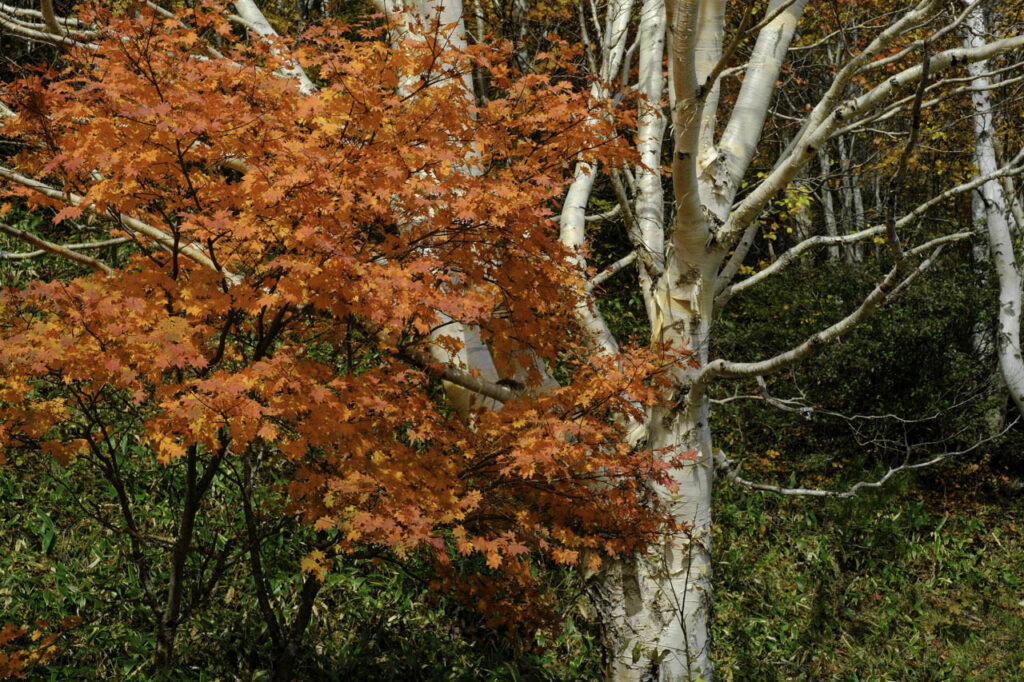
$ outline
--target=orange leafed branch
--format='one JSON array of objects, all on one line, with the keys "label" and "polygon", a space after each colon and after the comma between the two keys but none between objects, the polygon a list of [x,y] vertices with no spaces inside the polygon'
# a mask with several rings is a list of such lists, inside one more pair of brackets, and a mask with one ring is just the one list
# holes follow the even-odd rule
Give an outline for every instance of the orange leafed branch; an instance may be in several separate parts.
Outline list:
[{"label": "orange leafed branch", "polygon": [[[70,53],[64,72],[14,82],[5,97],[17,116],[6,120],[1,133],[26,149],[3,174],[2,192],[36,210],[57,208],[61,219],[86,211],[109,219],[111,230],[137,239],[135,251],[120,270],[19,231],[18,236],[103,273],[0,292],[0,446],[42,446],[65,458],[103,445],[96,438],[135,437],[166,463],[196,452],[236,454],[256,449],[292,461],[291,508],[319,529],[333,533],[341,553],[370,543],[400,554],[426,548],[443,564],[450,552],[481,553],[490,569],[527,581],[530,550],[564,564],[633,550],[655,536],[663,519],[650,509],[649,480],[662,480],[667,464],[623,444],[611,415],[633,414],[660,390],[660,367],[650,352],[629,352],[606,362],[589,361],[573,310],[587,285],[571,265],[551,217],[576,159],[619,165],[632,162],[628,146],[615,130],[628,114],[589,115],[599,104],[567,81],[548,75],[515,73],[507,45],[445,50],[430,40],[390,47],[371,31],[354,41],[345,26],[318,27],[299,52],[287,54],[271,41],[234,43],[212,59],[195,29],[229,36],[233,28],[215,5],[190,14],[192,29],[159,13],[91,18],[106,33],[90,49]],[[479,381],[478,390],[506,403],[501,412],[479,412],[467,423],[447,409],[438,380],[477,381],[470,372],[428,362],[428,335],[444,318],[478,326],[504,376],[516,375],[525,356],[564,365],[568,385],[542,395]],[[467,101],[459,74],[486,69],[492,93],[485,103]],[[295,57],[317,79],[315,91],[300,91],[278,73],[293,67]],[[304,567],[320,576],[328,564],[315,556]],[[113,409],[129,416],[115,424],[103,416]]]}]

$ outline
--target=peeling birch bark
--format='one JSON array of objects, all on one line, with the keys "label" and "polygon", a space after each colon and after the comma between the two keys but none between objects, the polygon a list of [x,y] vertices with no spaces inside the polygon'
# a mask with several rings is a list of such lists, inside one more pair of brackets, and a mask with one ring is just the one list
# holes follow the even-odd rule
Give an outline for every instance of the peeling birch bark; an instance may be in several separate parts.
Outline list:
[{"label": "peeling birch bark", "polygon": [[[990,256],[999,284],[998,328],[996,340],[996,351],[1002,375],[1011,397],[1020,412],[1024,415],[1024,359],[1021,352],[1020,335],[1022,292],[1022,279],[1010,232],[1010,208],[1004,194],[1002,182],[992,180],[982,185],[976,200],[977,219],[983,214],[988,236]],[[984,176],[995,171],[997,164],[994,144],[995,127],[988,87],[990,83],[986,61],[980,60],[969,64],[968,69],[973,78],[971,82],[975,89],[972,96],[975,143],[975,159],[979,175]],[[978,7],[972,10],[966,20],[965,49],[982,49],[985,45],[986,26],[982,9]]]}]

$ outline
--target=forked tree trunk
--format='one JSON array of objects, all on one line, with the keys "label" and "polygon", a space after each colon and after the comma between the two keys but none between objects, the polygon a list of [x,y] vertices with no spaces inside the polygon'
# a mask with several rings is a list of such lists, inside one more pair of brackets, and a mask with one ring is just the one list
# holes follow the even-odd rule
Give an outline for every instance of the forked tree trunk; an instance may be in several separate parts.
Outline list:
[{"label": "forked tree trunk", "polygon": [[[783,60],[807,0],[772,0],[765,12],[773,17],[758,34],[743,83],[722,136],[715,142],[719,87],[713,81],[722,59],[725,3],[718,0],[668,0],[659,14],[659,0],[645,1],[641,17],[652,25],[655,17],[663,17],[667,32],[670,113],[673,125],[672,170],[675,216],[665,241],[649,217],[659,216],[660,194],[640,192],[636,200],[643,244],[665,244],[660,259],[651,259],[640,270],[652,331],[651,342],[689,351],[700,368],[709,361],[709,337],[717,279],[730,249],[718,244],[716,231],[726,222],[754,152]],[[657,492],[681,530],[667,536],[641,556],[624,557],[607,565],[595,581],[593,595],[604,628],[608,680],[655,680],[666,682],[711,678],[711,499],[713,471],[708,402],[692,368],[676,367],[672,371],[673,392],[648,414],[648,447],[663,458],[687,457],[691,460],[672,471],[678,488]],[[656,86],[651,69],[661,70],[660,45],[648,39],[640,44],[641,85]],[[641,152],[646,156],[661,148],[646,134],[641,134]],[[659,33],[657,27],[641,25],[640,38]],[[650,100],[660,99],[660,90],[644,92]]]}]

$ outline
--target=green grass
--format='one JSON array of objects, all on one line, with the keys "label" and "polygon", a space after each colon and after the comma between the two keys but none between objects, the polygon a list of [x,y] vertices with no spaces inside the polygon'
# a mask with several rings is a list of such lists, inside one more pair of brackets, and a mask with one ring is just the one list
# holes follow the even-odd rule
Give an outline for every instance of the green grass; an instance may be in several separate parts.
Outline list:
[{"label": "green grass", "polygon": [[950,503],[937,501],[937,495],[902,487],[843,501],[794,500],[727,490],[719,491],[715,578],[717,610],[715,641],[719,679],[942,680],[1024,680],[1024,539],[1024,510],[1018,499]]}]

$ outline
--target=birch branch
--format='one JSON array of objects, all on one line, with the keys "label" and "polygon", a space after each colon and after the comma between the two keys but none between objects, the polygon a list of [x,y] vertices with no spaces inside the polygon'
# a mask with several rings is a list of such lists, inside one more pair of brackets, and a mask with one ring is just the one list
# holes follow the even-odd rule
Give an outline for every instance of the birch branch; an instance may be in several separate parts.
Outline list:
[{"label": "birch branch", "polygon": [[879,488],[895,475],[901,472],[927,468],[950,458],[965,455],[998,438],[1010,431],[1021,419],[1017,418],[998,433],[982,439],[970,447],[957,451],[941,453],[928,460],[911,464],[906,463],[889,469],[882,477],[873,481],[859,481],[844,492],[810,488],[793,488],[754,482],[740,476],[741,465],[733,466],[721,449],[716,448],[714,453],[716,468],[725,475],[727,479],[749,490],[755,490],[790,496],[821,497],[844,499],[853,498],[860,490]]},{"label": "birch branch", "polygon": [[[246,24],[250,25],[253,31],[262,37],[271,39],[280,37],[276,30],[272,27],[262,12],[253,0],[235,0],[233,4],[239,16]],[[299,84],[299,92],[304,95],[310,94],[316,91],[316,87],[296,61],[292,60],[292,67],[282,70],[282,75],[295,78]]]},{"label": "birch branch", "polygon": [[645,232],[631,209],[630,202],[618,170],[613,169],[610,175],[610,181],[617,199],[622,210],[628,238],[634,247],[637,256],[649,275],[660,276],[664,267],[663,262],[654,248],[645,240]]},{"label": "birch branch", "polygon": [[[13,17],[30,17],[34,19],[43,20],[44,16],[42,11],[14,6],[0,2],[0,12]],[[56,16],[57,23],[70,27],[79,27],[92,28],[92,26],[75,18]]]},{"label": "birch branch", "polygon": [[794,150],[798,150],[815,128],[825,121],[831,111],[839,101],[846,88],[863,66],[876,56],[904,32],[911,29],[923,18],[927,16],[934,4],[934,0],[923,0],[874,38],[863,50],[840,69],[829,88],[805,119],[805,123],[780,158],[788,158]]},{"label": "birch branch", "polygon": [[858,72],[862,74],[887,65],[898,62],[914,51],[921,48],[929,41],[933,43],[943,36],[957,28],[967,17],[973,9],[981,5],[987,0],[975,0],[949,23],[934,33],[924,38],[915,40],[897,53],[881,59],[873,61],[863,66]]},{"label": "birch branch", "polygon": [[733,251],[716,279],[714,293],[716,298],[723,292],[738,273],[749,252],[756,238],[760,224],[759,221],[753,221],[744,231],[742,236],[734,247]]},{"label": "birch branch", "polygon": [[654,317],[653,286],[657,274],[664,271],[665,253],[664,229],[665,225],[665,206],[661,170],[667,116],[662,112],[662,102],[665,92],[665,79],[663,71],[666,33],[665,0],[642,0],[638,31],[638,79],[636,90],[640,95],[636,143],[639,154],[635,177],[635,216],[637,227],[636,239],[630,238],[639,256],[649,256],[651,268],[641,260],[637,269],[637,280],[648,319],[653,324]]},{"label": "birch branch", "polygon": [[[59,245],[64,248],[74,251],[91,249],[122,244],[131,241],[129,238],[114,238],[96,242],[67,244]],[[40,249],[28,252],[12,252],[0,251],[0,260],[24,260],[38,257],[51,252],[44,249]]]},{"label": "birch branch", "polygon": [[399,349],[398,355],[434,378],[445,380],[455,385],[503,404],[512,400],[518,396],[519,392],[497,382],[492,382],[450,365],[440,363],[428,352],[413,348],[406,347]]},{"label": "birch branch", "polygon": [[748,33],[752,33],[760,30],[768,25],[784,12],[788,10],[791,5],[793,5],[796,0],[787,0],[783,4],[767,14],[766,17],[757,24],[747,30]]},{"label": "birch branch", "polygon": [[[896,101],[886,108],[847,126],[838,129],[833,132],[831,137],[838,137],[893,118],[906,112],[909,104],[913,102],[915,96],[907,96]],[[921,105],[922,109],[928,109],[958,95],[975,93],[1003,89],[1024,81],[1024,75],[995,81],[984,86],[966,85],[948,90],[933,98],[925,101]],[[973,80],[971,77],[944,79],[930,86],[929,90],[952,83]],[[1018,62],[1009,67],[991,72],[992,74],[1008,71],[1018,71],[1022,67]]]},{"label": "birch branch", "polygon": [[[567,190],[559,219],[560,229],[559,238],[562,243],[575,252],[574,265],[583,274],[586,270],[586,262],[580,250],[586,241],[586,210],[596,178],[596,169],[590,164],[583,161],[577,161],[572,182]],[[599,80],[591,86],[591,94],[596,98],[607,98],[609,94],[608,85],[615,74],[619,73],[623,61],[634,0],[615,0],[606,7],[607,30],[600,33],[601,63],[598,74]],[[593,301],[586,297],[576,307],[576,313],[595,349],[604,354],[616,354],[619,349],[618,343]],[[627,200],[618,196],[620,208],[627,222],[627,229],[636,222]],[[581,15],[581,25],[585,25],[583,5],[578,8]]]},{"label": "birch branch", "polygon": [[621,212],[622,208],[621,204],[615,204],[612,208],[607,211],[601,213],[585,215],[583,219],[587,222],[594,222],[606,220],[609,220],[615,217]]},{"label": "birch branch", "polygon": [[[143,235],[164,247],[173,250],[175,246],[175,240],[173,236],[138,219],[117,212],[103,213],[86,204],[83,197],[73,192],[64,192],[56,188],[2,166],[0,166],[0,178],[4,178],[51,198],[73,206],[80,207],[94,214],[114,219],[129,232]],[[206,267],[221,273],[233,284],[240,282],[242,277],[228,272],[217,266],[209,256],[199,247],[190,244],[186,245],[179,244],[177,248],[179,253]]]},{"label": "birch branch", "polygon": [[50,33],[43,25],[34,26],[25,24],[13,19],[0,11],[0,27],[21,38],[32,40],[62,47],[75,47],[96,51],[97,47],[89,43],[85,43],[68,36]]},{"label": "birch branch", "polygon": [[799,345],[765,360],[754,362],[734,362],[718,359],[707,364],[698,375],[696,383],[705,384],[713,378],[736,378],[770,374],[781,370],[808,356],[819,347],[840,337],[854,328],[893,296],[895,291],[924,271],[933,262],[930,258],[917,267],[904,279],[905,263],[908,258],[951,242],[969,239],[975,235],[971,232],[960,232],[934,239],[906,252],[906,258],[897,263],[856,309],[843,319],[811,336]]},{"label": "birch branch", "polygon": [[716,298],[716,306],[724,305],[734,295],[752,287],[791,265],[801,254],[818,247],[854,243],[886,232],[885,224],[865,229],[858,232],[840,236],[817,235],[804,240],[789,249],[779,256],[773,263],[744,280],[723,289]]},{"label": "birch branch", "polygon": [[92,268],[109,276],[114,275],[114,270],[101,261],[79,253],[61,245],[46,240],[27,232],[2,223],[0,223],[0,232],[31,244],[42,250]]},{"label": "birch branch", "polygon": [[634,262],[637,258],[637,252],[634,251],[610,265],[596,275],[588,282],[587,287],[591,290],[599,286],[619,272]]},{"label": "birch branch", "polygon": [[6,19],[10,27],[17,27],[25,30],[44,33],[57,38],[71,38],[81,41],[89,40],[100,35],[99,31],[64,28],[55,33],[51,32],[48,25],[31,22],[23,21],[0,10],[0,17]]},{"label": "birch branch", "polygon": [[[818,147],[830,138],[836,129],[878,106],[896,91],[921,79],[923,66],[918,64],[892,76],[864,94],[843,103],[822,120],[813,131],[806,134],[785,161],[779,165],[749,194],[742,200],[719,231],[719,241],[726,247],[739,238],[743,231],[760,213],[775,194],[786,186],[803,166],[816,154]],[[930,69],[932,73],[938,74],[958,65],[989,59],[1024,47],[1024,36],[1014,36],[973,48],[953,48],[934,55],[931,60]]]},{"label": "birch branch", "polygon": [[352,324],[363,333],[375,339],[384,346],[396,349],[396,354],[411,364],[418,367],[432,377],[446,381],[477,394],[494,400],[500,403],[506,403],[517,397],[521,392],[503,384],[485,379],[460,368],[439,361],[428,351],[402,344],[388,334],[373,329],[372,325],[361,319],[354,319]]},{"label": "birch branch", "polygon": [[762,401],[781,411],[798,414],[805,419],[809,420],[814,416],[834,417],[850,422],[864,422],[868,423],[890,421],[906,425],[933,422],[954,413],[975,401],[977,396],[972,395],[964,399],[959,399],[952,404],[925,417],[909,418],[892,413],[876,414],[847,414],[807,404],[805,393],[801,390],[801,398],[780,398],[771,394],[763,376],[754,377],[758,387],[758,394],[735,394],[726,398],[710,399],[711,404],[725,404],[740,400],[751,400]]},{"label": "birch branch", "polygon": [[[769,266],[748,278],[730,286],[726,286],[716,297],[716,306],[724,305],[732,296],[754,286],[789,266],[803,253],[815,247],[851,243],[886,233],[886,227],[883,223],[852,234],[837,236],[816,235],[797,244],[782,254]],[[1024,161],[1024,148],[1013,159],[996,171],[948,189],[923,203],[897,221],[895,227],[901,229],[916,221],[925,213],[936,205],[954,196],[968,192],[982,185],[990,180],[1024,174],[1024,166],[1016,165]]]}]

